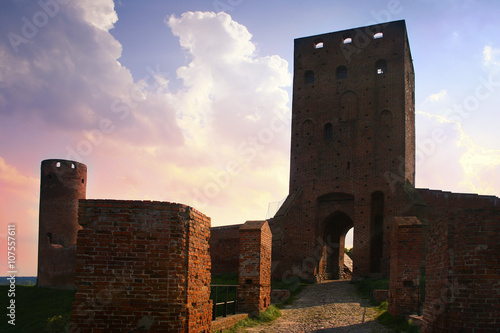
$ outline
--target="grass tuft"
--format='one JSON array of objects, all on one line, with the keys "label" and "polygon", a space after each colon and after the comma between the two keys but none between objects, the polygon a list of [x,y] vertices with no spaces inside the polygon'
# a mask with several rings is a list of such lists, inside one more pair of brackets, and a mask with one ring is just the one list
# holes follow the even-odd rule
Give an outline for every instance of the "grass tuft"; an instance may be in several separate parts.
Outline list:
[{"label": "grass tuft", "polygon": [[211,278],[211,284],[214,285],[237,285],[238,283],[238,273],[229,273],[227,274],[217,275],[213,275]]},{"label": "grass tuft", "polygon": [[[364,279],[359,281],[354,282],[357,289],[358,294],[363,298],[368,299],[372,299],[373,303],[373,290],[389,290],[389,279],[382,279],[374,280],[368,279]],[[372,305],[377,305],[376,303]]]},{"label": "grass tuft", "polygon": [[389,280],[385,279],[375,280],[366,279],[354,282],[361,297],[371,299],[372,304],[377,306],[375,308],[379,314],[378,313],[377,319],[380,323],[396,332],[417,333],[421,331],[419,327],[413,325],[408,321],[404,319],[400,318],[396,318],[389,314],[387,310],[388,306],[387,301],[384,301],[377,305],[372,297],[373,293],[373,290],[384,289],[389,289]]},{"label": "grass tuft", "polygon": [[376,309],[379,313],[377,319],[380,323],[396,332],[417,333],[421,332],[420,328],[411,324],[410,322],[404,319],[400,318],[396,318],[391,315],[387,312],[388,305],[386,300],[379,305]]},{"label": "grass tuft", "polygon": [[235,325],[229,330],[227,332],[233,333],[238,332],[244,328],[247,328],[274,321],[282,315],[280,310],[276,305],[272,305],[258,316],[259,317],[245,319],[239,322]]}]

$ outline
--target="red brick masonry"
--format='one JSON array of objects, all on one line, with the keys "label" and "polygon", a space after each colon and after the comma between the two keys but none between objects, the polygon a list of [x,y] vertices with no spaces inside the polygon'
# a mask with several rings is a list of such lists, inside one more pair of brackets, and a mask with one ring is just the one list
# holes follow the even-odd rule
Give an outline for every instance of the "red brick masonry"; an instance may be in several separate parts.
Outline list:
[{"label": "red brick masonry", "polygon": [[240,227],[240,252],[239,275],[238,300],[239,311],[248,312],[250,316],[257,315],[268,307],[271,302],[271,262],[272,234],[267,221],[248,221]]},{"label": "red brick masonry", "polygon": [[391,241],[393,250],[391,260],[389,299],[388,302],[388,310],[391,315],[399,317],[410,314],[416,314],[418,310],[419,292],[420,279],[422,268],[422,259],[423,247],[422,240],[423,234],[422,230],[423,226],[419,219],[413,216],[408,217],[394,217],[395,222],[391,234]]},{"label": "red brick masonry", "polygon": [[229,274],[238,274],[239,258],[239,253],[240,249],[239,238],[240,236],[239,229],[242,225],[242,224],[226,226],[218,227],[212,227],[210,232],[211,236],[209,241],[210,247],[210,252],[212,263],[212,275]]},{"label": "red brick masonry", "polygon": [[426,298],[423,311],[424,319],[423,332],[497,332],[500,327],[500,214],[500,209],[481,209],[479,210],[466,210],[440,218],[431,224],[427,243],[428,247],[426,267]]},{"label": "red brick masonry", "polygon": [[77,292],[72,314],[72,332],[129,332],[140,327],[149,328],[148,332],[209,332],[212,307],[209,299],[210,287],[210,258],[208,250],[208,240],[210,236],[210,218],[185,205],[165,202],[94,200],[80,200],[79,211],[79,222],[84,229],[78,232],[76,272]]}]

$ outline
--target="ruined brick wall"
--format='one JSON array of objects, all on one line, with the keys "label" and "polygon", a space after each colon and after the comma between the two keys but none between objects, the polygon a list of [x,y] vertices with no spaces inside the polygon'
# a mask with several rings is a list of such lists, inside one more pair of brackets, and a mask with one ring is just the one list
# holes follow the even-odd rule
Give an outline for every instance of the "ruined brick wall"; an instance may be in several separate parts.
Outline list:
[{"label": "ruined brick wall", "polygon": [[240,227],[239,275],[238,302],[239,311],[246,312],[251,316],[258,315],[270,305],[271,287],[271,267],[272,245],[272,234],[267,221],[248,221]]},{"label": "ruined brick wall", "polygon": [[211,234],[209,243],[210,245],[210,252],[212,264],[212,275],[229,274],[238,274],[240,242],[239,241],[239,230],[241,223],[236,225],[217,227],[211,227]]},{"label": "ruined brick wall", "polygon": [[388,305],[388,310],[391,315],[398,317],[403,317],[409,314],[417,314],[419,303],[420,280],[422,271],[423,241],[423,224],[415,217],[396,217],[395,222],[391,231],[391,243],[392,253],[390,267],[390,281]]},{"label": "ruined brick wall", "polygon": [[149,328],[149,332],[208,332],[210,328],[212,306],[209,300],[210,286],[210,258],[208,250],[208,241],[210,234],[210,219],[199,212],[185,205],[165,202],[94,200],[80,200],[79,221],[83,228],[78,234],[76,278],[77,292],[73,305],[72,320],[72,331],[91,332],[128,332],[143,327]]},{"label": "ruined brick wall", "polygon": [[496,209],[485,210],[466,210],[437,219],[431,224],[427,242],[428,249],[426,264],[426,297],[423,310],[424,326],[423,332],[447,331],[462,332],[496,332],[500,324],[500,309],[497,304],[500,297],[500,232],[500,210]]},{"label": "ruined brick wall", "polygon": [[81,228],[78,222],[78,200],[86,198],[87,170],[86,165],[73,161],[59,159],[43,160],[41,166],[40,193],[39,223],[38,260],[38,270],[37,285],[43,287],[70,289],[75,289],[75,267],[77,232]]}]

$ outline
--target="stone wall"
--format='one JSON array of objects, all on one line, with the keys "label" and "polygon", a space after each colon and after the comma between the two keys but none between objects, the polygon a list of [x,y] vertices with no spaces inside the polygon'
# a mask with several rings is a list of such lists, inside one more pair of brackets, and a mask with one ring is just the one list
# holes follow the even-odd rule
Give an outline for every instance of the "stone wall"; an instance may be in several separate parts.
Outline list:
[{"label": "stone wall", "polygon": [[500,324],[500,310],[498,303],[500,292],[500,209],[466,210],[437,219],[431,223],[427,242],[428,246],[426,265],[426,298],[423,309],[424,327],[423,332],[449,331],[458,332],[496,332]]},{"label": "stone wall", "polygon": [[212,306],[209,299],[210,289],[210,258],[208,250],[208,241],[210,234],[210,218],[187,206],[176,203],[137,201],[89,200],[80,200],[79,221],[83,228],[78,234],[76,278],[77,293],[73,304],[72,321],[72,332],[128,332],[141,328],[147,328],[149,332],[209,332]]}]

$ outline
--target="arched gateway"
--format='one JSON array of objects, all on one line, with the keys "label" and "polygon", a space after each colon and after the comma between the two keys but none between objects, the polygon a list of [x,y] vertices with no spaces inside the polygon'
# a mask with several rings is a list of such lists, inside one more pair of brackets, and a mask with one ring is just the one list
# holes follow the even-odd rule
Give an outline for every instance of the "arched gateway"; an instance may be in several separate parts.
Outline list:
[{"label": "arched gateway", "polygon": [[325,250],[323,251],[324,257],[323,256],[324,264],[320,270],[327,279],[340,279],[343,275],[345,239],[347,233],[353,226],[353,221],[347,214],[337,211],[328,216],[323,223],[323,231],[325,246]]}]

